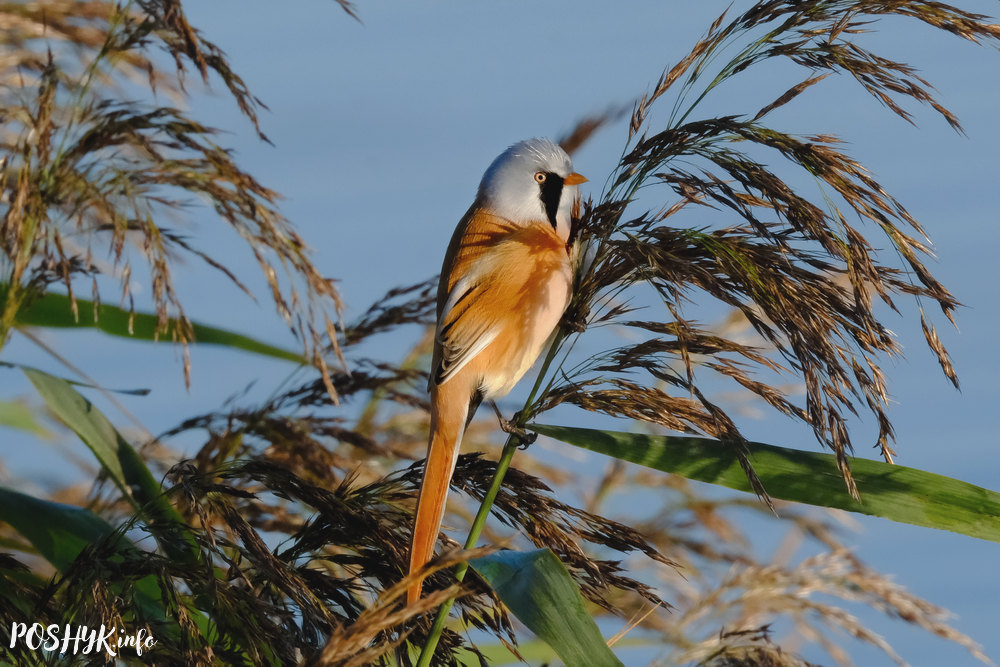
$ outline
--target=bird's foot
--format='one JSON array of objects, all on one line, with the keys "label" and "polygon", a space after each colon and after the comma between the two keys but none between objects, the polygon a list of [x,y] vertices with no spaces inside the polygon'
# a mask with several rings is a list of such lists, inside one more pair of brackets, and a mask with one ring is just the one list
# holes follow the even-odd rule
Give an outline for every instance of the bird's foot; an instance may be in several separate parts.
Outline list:
[{"label": "bird's foot", "polygon": [[519,440],[518,448],[525,449],[536,441],[537,437],[537,433],[529,433],[520,427],[516,426],[517,413],[514,420],[508,420],[504,418],[495,402],[491,401],[491,404],[497,416],[501,430]]}]

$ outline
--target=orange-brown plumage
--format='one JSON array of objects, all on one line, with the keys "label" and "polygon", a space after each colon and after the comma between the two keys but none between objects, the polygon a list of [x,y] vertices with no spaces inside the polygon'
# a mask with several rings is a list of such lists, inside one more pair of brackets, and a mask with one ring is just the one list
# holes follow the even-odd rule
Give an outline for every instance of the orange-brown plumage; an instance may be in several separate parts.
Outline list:
[{"label": "orange-brown plumage", "polygon": [[[484,176],[478,198],[457,226],[444,260],[438,294],[438,322],[430,381],[431,425],[427,460],[416,513],[409,568],[412,574],[431,558],[444,512],[450,480],[469,413],[482,400],[506,395],[535,361],[570,300],[572,269],[568,246],[570,209],[576,198],[576,184],[586,180],[573,172],[566,154],[546,140],[530,140],[514,146],[498,158]],[[419,598],[422,584],[417,583],[407,592],[410,603]],[[537,213],[533,208],[531,187],[537,187]],[[551,186],[558,178],[558,189]]]}]

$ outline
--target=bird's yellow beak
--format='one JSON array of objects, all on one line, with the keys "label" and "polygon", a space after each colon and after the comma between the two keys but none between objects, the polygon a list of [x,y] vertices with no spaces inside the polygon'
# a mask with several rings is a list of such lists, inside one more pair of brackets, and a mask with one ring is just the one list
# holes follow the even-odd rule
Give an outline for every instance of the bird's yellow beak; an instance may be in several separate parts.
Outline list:
[{"label": "bird's yellow beak", "polygon": [[577,185],[588,181],[588,179],[582,175],[575,172],[570,174],[564,178],[564,185]]}]

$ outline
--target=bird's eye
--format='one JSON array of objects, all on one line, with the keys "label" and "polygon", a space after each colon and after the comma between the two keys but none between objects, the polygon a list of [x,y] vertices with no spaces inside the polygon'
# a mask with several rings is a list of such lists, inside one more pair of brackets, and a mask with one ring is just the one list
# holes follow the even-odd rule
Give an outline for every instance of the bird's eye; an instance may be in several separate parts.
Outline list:
[{"label": "bird's eye", "polygon": [[546,180],[546,174],[543,172],[537,172],[534,176],[535,179],[537,183],[541,184],[545,182]]}]

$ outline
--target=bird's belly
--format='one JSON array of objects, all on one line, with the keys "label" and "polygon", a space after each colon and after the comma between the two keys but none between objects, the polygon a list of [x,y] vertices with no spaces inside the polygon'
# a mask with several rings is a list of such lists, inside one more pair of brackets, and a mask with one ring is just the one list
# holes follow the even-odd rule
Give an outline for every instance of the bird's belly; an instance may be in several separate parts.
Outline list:
[{"label": "bird's belly", "polygon": [[530,288],[530,298],[519,299],[516,306],[510,310],[502,332],[483,352],[484,359],[481,389],[485,398],[490,399],[506,395],[532,366],[561,319],[570,299],[572,280],[572,275],[568,261],[553,268],[546,280],[536,281]]}]

